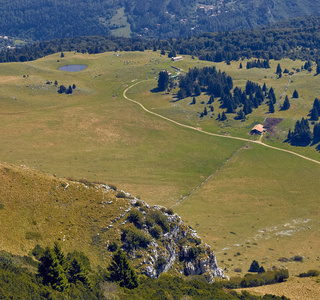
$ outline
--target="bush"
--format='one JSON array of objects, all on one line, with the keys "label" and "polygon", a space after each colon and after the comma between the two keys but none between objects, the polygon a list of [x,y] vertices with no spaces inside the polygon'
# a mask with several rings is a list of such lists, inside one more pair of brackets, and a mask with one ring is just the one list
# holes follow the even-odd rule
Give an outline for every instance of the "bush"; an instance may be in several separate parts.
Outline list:
[{"label": "bush", "polygon": [[166,213],[170,215],[173,215],[174,213],[172,209],[170,208],[166,210]]},{"label": "bush", "polygon": [[40,260],[40,259],[44,253],[45,251],[45,249],[41,247],[41,246],[37,244],[33,249],[32,252],[31,252],[34,257],[38,260]]},{"label": "bush", "polygon": [[150,238],[144,234],[144,233],[139,230],[135,228],[127,228],[129,229],[124,229],[121,236],[121,241],[125,243],[125,246],[129,249],[134,249],[140,247],[144,248],[148,247],[150,242]]},{"label": "bush", "polygon": [[163,257],[158,257],[157,261],[155,263],[155,269],[158,270],[158,269],[163,267],[166,263],[167,262],[165,258]]},{"label": "bush", "polygon": [[306,273],[301,273],[300,272],[299,277],[315,277],[320,275],[320,272],[317,270],[310,270]]},{"label": "bush", "polygon": [[156,225],[150,229],[150,233],[155,239],[159,239],[161,235],[162,231],[162,228],[158,225]]},{"label": "bush", "polygon": [[151,227],[155,224],[157,224],[162,227],[163,232],[168,232],[170,228],[169,224],[165,215],[163,215],[160,211],[156,210],[151,210],[147,213],[146,218],[146,224],[150,227]]},{"label": "bush", "polygon": [[199,255],[201,253],[201,249],[199,247],[193,246],[190,249],[189,247],[188,254],[189,259],[196,259]]},{"label": "bush", "polygon": [[234,271],[234,272],[241,273],[242,271],[242,269],[238,267],[239,268],[235,268]]},{"label": "bush", "polygon": [[144,223],[144,218],[143,213],[136,209],[132,209],[129,213],[127,217],[127,220],[132,223],[138,228],[141,229]]},{"label": "bush", "polygon": [[303,257],[299,255],[297,255],[293,257],[293,261],[299,262],[303,262]]},{"label": "bush", "polygon": [[118,245],[117,242],[114,241],[110,243],[108,247],[108,249],[110,252],[114,252],[118,249]]},{"label": "bush", "polygon": [[111,189],[115,191],[117,191],[117,187],[116,186],[112,184],[108,184],[108,185],[110,188]]},{"label": "bush", "polygon": [[125,198],[126,196],[124,192],[123,191],[119,191],[118,193],[117,191],[116,197],[119,198]]}]

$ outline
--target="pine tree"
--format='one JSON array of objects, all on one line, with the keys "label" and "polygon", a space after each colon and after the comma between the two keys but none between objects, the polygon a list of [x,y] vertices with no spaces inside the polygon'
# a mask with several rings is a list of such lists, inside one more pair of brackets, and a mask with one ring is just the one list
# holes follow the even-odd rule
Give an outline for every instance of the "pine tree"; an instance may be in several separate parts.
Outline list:
[{"label": "pine tree", "polygon": [[243,67],[241,61],[239,67],[241,70]]},{"label": "pine tree", "polygon": [[258,262],[256,260],[252,260],[254,261],[252,262],[250,267],[248,271],[249,272],[258,272],[260,267]]},{"label": "pine tree", "polygon": [[276,73],[278,76],[282,73],[282,69],[281,68],[280,63],[278,63]]},{"label": "pine tree", "polygon": [[263,92],[267,92],[267,87],[265,82],[262,89]]},{"label": "pine tree", "polygon": [[223,110],[220,120],[223,121],[227,120],[227,117],[224,111]]},{"label": "pine tree", "polygon": [[38,272],[40,276],[44,285],[51,285],[53,289],[60,291],[64,290],[68,287],[68,283],[65,272],[59,263],[59,261],[56,257],[54,251],[47,247],[45,251],[43,256],[41,257],[39,266],[38,267]]},{"label": "pine tree", "polygon": [[61,246],[56,242],[54,242],[54,246],[53,251],[56,257],[64,272],[66,272],[68,268],[67,262],[65,257],[61,249]]},{"label": "pine tree", "polygon": [[129,261],[125,253],[120,249],[113,254],[111,263],[109,267],[108,266],[109,275],[109,279],[112,281],[116,281],[121,287],[125,287],[131,289],[136,288],[138,285],[138,280],[136,275],[129,263]]},{"label": "pine tree", "polygon": [[320,123],[316,123],[314,126],[313,131],[313,143],[315,144],[319,142],[320,140]]},{"label": "pine tree", "polygon": [[62,51],[60,57],[63,58],[64,58],[64,53]]},{"label": "pine tree", "polygon": [[264,267],[262,266],[261,265],[258,271],[258,274],[264,273],[265,271]]},{"label": "pine tree", "polygon": [[161,71],[159,72],[158,85],[158,89],[161,91],[165,91],[167,89],[169,82],[169,76],[167,71]]},{"label": "pine tree", "polygon": [[293,98],[299,98],[299,95],[296,89],[293,93],[292,99]]},{"label": "pine tree", "polygon": [[274,105],[272,101],[269,101],[269,113],[274,113],[275,109],[274,110]]},{"label": "pine tree", "polygon": [[75,283],[78,281],[82,282],[85,285],[90,288],[91,287],[91,283],[88,277],[87,271],[85,269],[79,261],[75,258],[71,261],[69,272],[69,282],[71,283]]},{"label": "pine tree", "polygon": [[319,119],[319,113],[317,107],[315,107],[317,106],[313,107],[311,111],[311,115],[310,117],[312,121],[318,121]]},{"label": "pine tree", "polygon": [[284,110],[288,110],[290,108],[290,104],[288,96],[286,95],[284,102],[281,109]]},{"label": "pine tree", "polygon": [[207,114],[207,108],[205,106],[203,114],[205,117]]},{"label": "pine tree", "polygon": [[191,103],[189,104],[192,105],[196,104],[196,98],[194,96],[193,99]]},{"label": "pine tree", "polygon": [[197,84],[194,89],[195,96],[200,96],[201,94],[201,89],[199,85],[200,84]]}]

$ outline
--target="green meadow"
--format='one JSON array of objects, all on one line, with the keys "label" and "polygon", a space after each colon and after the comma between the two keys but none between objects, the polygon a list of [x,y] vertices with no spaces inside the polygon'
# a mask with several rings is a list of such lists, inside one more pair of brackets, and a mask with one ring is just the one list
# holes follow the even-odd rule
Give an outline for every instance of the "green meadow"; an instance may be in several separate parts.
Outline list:
[{"label": "green meadow", "polygon": [[[314,147],[292,147],[284,142],[289,128],[293,129],[296,120],[306,117],[318,92],[319,77],[308,71],[297,72],[293,69],[301,68],[302,61],[280,60],[282,71],[286,68],[295,73],[290,79],[288,74],[277,80],[275,72],[278,61],[271,61],[271,69],[245,69],[246,61],[242,62],[244,68],[239,70],[239,62],[216,64],[186,57],[181,61],[175,62],[155,51],[107,53],[94,55],[72,53],[66,53],[63,59],[58,53],[33,62],[0,64],[0,115],[1,161],[19,165],[26,165],[58,176],[111,183],[151,204],[159,204],[169,207],[200,186],[173,209],[217,252],[218,265],[227,269],[227,275],[234,275],[234,268],[242,268],[242,276],[254,258],[263,263],[266,268],[283,265],[294,273],[317,267],[319,263],[319,230],[318,180],[320,173],[320,165],[295,156],[248,142],[206,135],[202,132],[182,127],[148,113],[123,97],[123,91],[133,85],[126,93],[127,97],[137,101],[149,110],[186,125],[192,126],[208,132],[251,139],[249,132],[255,124],[262,123],[267,115],[268,107],[264,104],[252,113],[245,122],[236,121],[231,113],[225,122],[216,121],[217,115],[222,112],[218,101],[214,101],[214,112],[200,120],[198,113],[202,112],[209,97],[203,94],[198,97],[195,105],[190,106],[191,98],[175,101],[173,97],[178,89],[162,93],[152,91],[157,85],[156,78],[160,70],[165,69],[176,75],[175,66],[185,72],[190,68],[215,65],[233,78],[234,86],[245,87],[247,79],[274,88],[278,100],[286,90],[292,107],[287,111],[279,111],[279,106],[271,117],[283,119],[272,132],[265,135],[261,141],[277,147],[287,149],[319,160],[319,154]],[[59,71],[59,67],[71,64],[84,64],[88,66],[85,70],[76,73]],[[61,85],[69,86],[75,84],[76,88],[71,95],[57,93],[58,87],[53,85],[55,80]],[[297,255],[304,256],[303,262],[289,261],[284,263],[277,260],[282,257],[290,258]],[[295,89],[299,92],[299,99],[290,99]]]}]

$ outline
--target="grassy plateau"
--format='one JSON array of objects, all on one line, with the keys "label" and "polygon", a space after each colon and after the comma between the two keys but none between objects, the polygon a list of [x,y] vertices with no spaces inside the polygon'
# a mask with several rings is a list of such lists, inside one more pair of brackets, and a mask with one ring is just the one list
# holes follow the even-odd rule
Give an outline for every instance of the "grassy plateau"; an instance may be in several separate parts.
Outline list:
[{"label": "grassy plateau", "polygon": [[[292,107],[286,111],[279,111],[280,105],[269,118],[279,118],[283,120],[262,138],[262,142],[298,153],[319,161],[319,154],[314,147],[293,147],[284,142],[289,128],[293,129],[296,120],[307,117],[315,97],[319,96],[319,77],[308,71],[295,72],[304,62],[291,60],[271,61],[271,69],[239,69],[239,62],[216,64],[186,57],[182,61],[174,62],[156,51],[107,53],[94,55],[66,53],[64,58],[56,54],[31,62],[0,64],[0,115],[1,161],[17,165],[25,165],[64,178],[71,177],[112,183],[151,204],[157,204],[172,207],[216,251],[219,266],[225,268],[227,275],[244,275],[254,258],[267,269],[273,266],[286,267],[293,274],[320,267],[319,256],[319,190],[320,166],[314,162],[308,161],[294,155],[244,141],[225,138],[230,135],[254,140],[248,133],[255,124],[262,123],[267,116],[268,107],[265,103],[252,113],[244,123],[233,119],[235,115],[229,114],[227,122],[219,122],[216,118],[221,109],[218,101],[214,101],[214,113],[200,119],[198,113],[203,110],[210,96],[203,94],[198,97],[196,105],[190,106],[191,98],[175,101],[176,88],[169,92],[157,93],[152,91],[157,85],[156,78],[160,70],[167,70],[174,74],[173,64],[184,72],[190,68],[214,65],[232,77],[235,86],[244,88],[247,80],[274,87],[279,106],[287,93]],[[28,203],[27,198],[19,194],[29,193],[22,184],[15,193],[3,192],[1,202],[10,200],[10,223],[6,223],[2,242],[10,252],[27,252],[35,242],[19,243],[25,233],[16,228],[37,226],[42,238],[48,229],[35,220],[37,225],[32,225],[32,217],[46,219],[47,215],[40,207],[47,211],[48,191],[39,197],[38,203]],[[123,98],[123,91],[135,83],[126,93],[127,97],[137,101],[151,111],[186,125],[192,126],[210,133],[219,133],[222,137],[209,136],[203,132],[182,127],[144,111],[141,107]],[[58,71],[59,67],[71,64],[84,64],[89,67],[78,73]],[[57,94],[58,86],[75,84],[76,88],[71,95]],[[277,79],[275,71],[279,61],[283,70],[287,68],[295,74]],[[26,210],[27,221],[21,220],[14,213],[14,208],[24,209],[24,204],[34,208]],[[290,99],[295,88],[299,93],[299,99]],[[15,185],[13,180],[2,188],[13,189]],[[304,257],[302,262],[291,260],[296,255]],[[72,247],[71,240],[65,240],[66,248]],[[49,236],[42,240],[48,242],[57,235]],[[187,196],[184,200],[175,205],[182,197]],[[234,273],[235,268],[240,268],[241,272]]]}]

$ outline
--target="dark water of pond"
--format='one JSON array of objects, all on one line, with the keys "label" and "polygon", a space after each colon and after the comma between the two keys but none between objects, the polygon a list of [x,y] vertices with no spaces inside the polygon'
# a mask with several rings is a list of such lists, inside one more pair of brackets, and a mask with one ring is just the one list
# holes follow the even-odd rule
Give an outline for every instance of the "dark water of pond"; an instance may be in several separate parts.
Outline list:
[{"label": "dark water of pond", "polygon": [[83,70],[87,68],[87,65],[65,65],[67,66],[60,67],[59,70],[63,71],[74,72],[78,72]]}]

